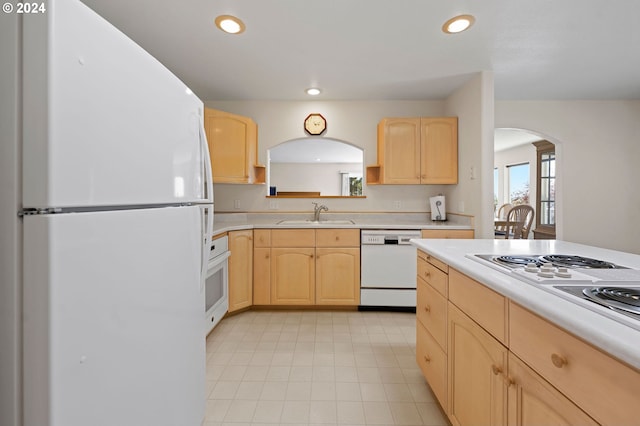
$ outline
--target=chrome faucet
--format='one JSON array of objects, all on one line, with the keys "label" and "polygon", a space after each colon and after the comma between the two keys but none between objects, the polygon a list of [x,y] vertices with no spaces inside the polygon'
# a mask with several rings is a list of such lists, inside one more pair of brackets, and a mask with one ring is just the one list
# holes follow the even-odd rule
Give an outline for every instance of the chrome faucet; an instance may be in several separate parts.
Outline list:
[{"label": "chrome faucet", "polygon": [[319,222],[320,218],[320,214],[322,210],[327,211],[329,210],[327,206],[323,205],[319,205],[318,203],[314,202],[311,203],[314,204],[314,217],[313,221],[315,222]]}]

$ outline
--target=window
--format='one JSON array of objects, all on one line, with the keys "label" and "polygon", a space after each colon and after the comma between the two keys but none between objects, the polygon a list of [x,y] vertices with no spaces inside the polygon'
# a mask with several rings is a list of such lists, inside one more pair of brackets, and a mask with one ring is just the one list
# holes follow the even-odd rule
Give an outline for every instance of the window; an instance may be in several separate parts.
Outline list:
[{"label": "window", "polygon": [[507,166],[508,173],[509,193],[509,202],[514,205],[525,204],[529,204],[529,185],[530,187],[529,176],[530,171],[529,163],[522,163],[524,164],[511,165]]},{"label": "window", "polygon": [[546,140],[532,143],[536,146],[537,154],[537,210],[538,214],[536,220],[536,238],[555,238],[555,190],[556,168],[555,146]]}]

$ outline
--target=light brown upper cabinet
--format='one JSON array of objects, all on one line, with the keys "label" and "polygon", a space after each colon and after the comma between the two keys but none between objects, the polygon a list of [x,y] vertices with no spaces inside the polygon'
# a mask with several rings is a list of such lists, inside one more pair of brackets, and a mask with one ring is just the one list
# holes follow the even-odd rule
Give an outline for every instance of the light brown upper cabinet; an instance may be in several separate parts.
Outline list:
[{"label": "light brown upper cabinet", "polygon": [[378,165],[367,167],[367,184],[458,184],[458,152],[457,117],[423,117],[421,118],[383,118],[378,125]]},{"label": "light brown upper cabinet", "polygon": [[204,124],[210,153],[213,179],[214,183],[230,183],[261,184],[265,183],[266,167],[257,163],[257,124],[250,118],[217,110],[205,108],[205,120]]}]

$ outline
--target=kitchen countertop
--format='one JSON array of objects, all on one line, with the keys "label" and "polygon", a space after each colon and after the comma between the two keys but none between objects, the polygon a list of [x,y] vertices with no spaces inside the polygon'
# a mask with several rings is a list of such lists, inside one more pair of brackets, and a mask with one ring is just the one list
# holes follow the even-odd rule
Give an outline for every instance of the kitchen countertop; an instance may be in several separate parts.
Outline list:
[{"label": "kitchen countertop", "polygon": [[313,219],[313,212],[308,213],[214,213],[214,235],[229,231],[246,229],[283,228],[319,228],[392,229],[463,229],[468,230],[473,229],[473,217],[451,214],[447,214],[447,221],[441,222],[432,222],[428,213],[321,213],[321,220],[352,220],[354,224],[322,224],[314,223],[278,224],[283,220],[309,220]]},{"label": "kitchen countertop", "polygon": [[604,351],[640,370],[640,331],[620,323],[567,300],[547,290],[520,280],[466,257],[469,254],[545,254],[558,253],[584,256],[608,261],[634,269],[640,269],[640,255],[555,240],[495,240],[491,239],[459,240],[429,239],[416,239],[411,242],[418,248],[439,259],[461,272],[518,303]]}]

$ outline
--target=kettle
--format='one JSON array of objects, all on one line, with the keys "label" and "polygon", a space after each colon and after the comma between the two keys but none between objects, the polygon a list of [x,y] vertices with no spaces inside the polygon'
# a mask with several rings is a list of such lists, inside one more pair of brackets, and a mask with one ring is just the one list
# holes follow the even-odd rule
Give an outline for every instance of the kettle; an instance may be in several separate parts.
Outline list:
[{"label": "kettle", "polygon": [[431,218],[432,221],[446,221],[446,210],[445,199],[444,195],[441,194],[437,196],[431,197],[430,196]]}]

